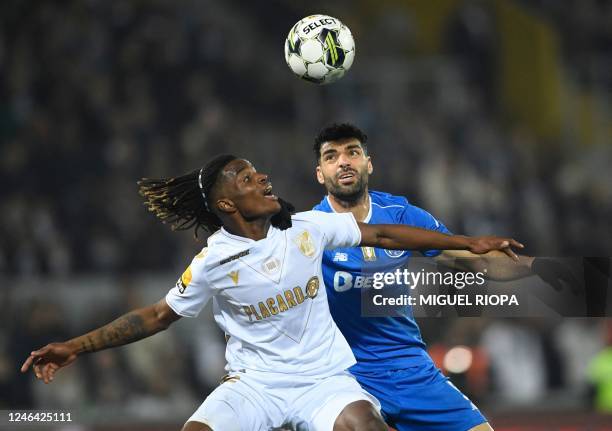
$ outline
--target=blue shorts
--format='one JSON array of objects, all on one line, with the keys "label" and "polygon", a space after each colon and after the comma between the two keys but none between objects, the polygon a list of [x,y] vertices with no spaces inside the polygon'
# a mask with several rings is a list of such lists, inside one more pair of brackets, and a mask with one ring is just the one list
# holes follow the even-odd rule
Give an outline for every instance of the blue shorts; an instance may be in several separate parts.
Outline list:
[{"label": "blue shorts", "polygon": [[354,372],[350,370],[364,389],[376,397],[381,403],[383,416],[388,424],[400,431],[466,431],[475,426],[487,421],[475,405],[450,382],[433,363],[428,361],[424,364],[399,370],[386,370],[366,372]]}]

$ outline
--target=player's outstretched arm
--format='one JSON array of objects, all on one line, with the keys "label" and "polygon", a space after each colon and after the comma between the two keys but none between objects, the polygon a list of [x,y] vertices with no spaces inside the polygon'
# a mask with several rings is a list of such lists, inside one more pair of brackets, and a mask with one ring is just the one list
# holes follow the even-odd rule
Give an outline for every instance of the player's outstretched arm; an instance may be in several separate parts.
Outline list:
[{"label": "player's outstretched arm", "polygon": [[492,251],[484,254],[478,255],[466,250],[444,250],[440,255],[434,258],[436,262],[446,267],[462,271],[485,273],[487,279],[498,281],[509,281],[518,279],[533,275],[532,265],[534,257],[519,255],[517,260],[509,259],[505,253],[498,251]]},{"label": "player's outstretched arm", "polygon": [[120,317],[106,325],[83,335],[61,343],[52,343],[32,352],[21,367],[21,372],[26,372],[33,364],[33,369],[37,378],[47,383],[52,381],[57,370],[74,362],[80,354],[93,352],[134,342],[152,335],[168,328],[170,324],[181,318],[167,304],[164,298],[156,303],[130,312]]},{"label": "player's outstretched arm", "polygon": [[486,278],[496,281],[509,281],[535,275],[557,290],[563,289],[562,282],[570,286],[575,293],[583,285],[566,263],[559,259],[524,256],[518,256],[518,260],[510,260],[507,255],[498,251],[494,251],[481,255],[476,255],[468,251],[456,250],[445,250],[435,258],[436,262],[447,267],[463,271],[486,273]]},{"label": "player's outstretched arm", "polygon": [[362,238],[361,245],[388,249],[411,250],[429,250],[433,249],[444,250],[468,250],[475,254],[483,254],[495,250],[499,250],[513,259],[518,261],[518,257],[511,247],[523,248],[522,244],[511,238],[488,236],[472,237],[457,235],[450,235],[434,231],[404,225],[374,224],[358,223]]}]

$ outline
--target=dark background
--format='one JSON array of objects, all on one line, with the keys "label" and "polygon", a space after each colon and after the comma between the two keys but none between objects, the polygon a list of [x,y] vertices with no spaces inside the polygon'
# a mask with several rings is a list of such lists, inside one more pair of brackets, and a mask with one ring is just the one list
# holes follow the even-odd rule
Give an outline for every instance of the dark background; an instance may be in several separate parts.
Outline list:
[{"label": "dark background", "polygon": [[[180,322],[171,331],[134,345],[85,357],[47,387],[16,371],[32,348],[77,335],[130,309],[161,298],[203,243],[189,232],[173,233],[145,211],[135,183],[139,178],[175,175],[199,167],[217,153],[231,152],[250,159],[260,171],[271,172],[276,192],[306,211],[321,199],[323,191],[314,178],[313,136],[331,121],[352,121],[368,133],[374,169],[370,187],[407,196],[412,203],[424,207],[456,233],[511,235],[525,243],[530,255],[575,256],[610,256],[612,205],[612,2],[591,0],[555,1],[490,0],[386,1],[287,2],[189,1],[6,1],[0,4],[0,299],[0,408],[63,408],[74,412],[83,431],[103,422],[110,426],[161,421],[176,430],[216,384],[223,368],[223,342],[206,312],[196,321]],[[499,426],[536,429],[556,417],[564,424],[610,423],[610,417],[595,418],[597,390],[612,384],[594,361],[612,342],[612,330],[607,319],[428,319],[421,320],[424,336],[441,367],[449,348],[467,344],[474,358],[468,370],[451,376]],[[334,85],[319,87],[295,78],[284,63],[283,42],[293,23],[314,12],[338,17],[354,32],[357,58],[348,74]]]}]

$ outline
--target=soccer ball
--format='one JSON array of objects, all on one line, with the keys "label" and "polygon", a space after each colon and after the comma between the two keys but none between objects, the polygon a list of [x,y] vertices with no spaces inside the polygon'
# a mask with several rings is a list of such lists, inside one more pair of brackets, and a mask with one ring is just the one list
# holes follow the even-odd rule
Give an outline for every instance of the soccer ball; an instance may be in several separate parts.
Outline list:
[{"label": "soccer ball", "polygon": [[319,84],[326,84],[331,83],[341,78],[352,65],[355,54],[355,46],[353,37],[349,29],[337,19],[326,15],[311,15],[297,22],[291,29],[285,43],[285,59],[292,72],[302,79]]}]

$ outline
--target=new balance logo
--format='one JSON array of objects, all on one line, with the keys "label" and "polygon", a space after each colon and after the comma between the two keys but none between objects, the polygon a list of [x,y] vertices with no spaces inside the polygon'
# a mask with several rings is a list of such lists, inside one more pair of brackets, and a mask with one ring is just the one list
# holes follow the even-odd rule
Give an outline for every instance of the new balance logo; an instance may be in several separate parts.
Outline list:
[{"label": "new balance logo", "polygon": [[348,261],[348,254],[346,253],[340,252],[336,252],[333,259],[334,262],[344,262]]}]

